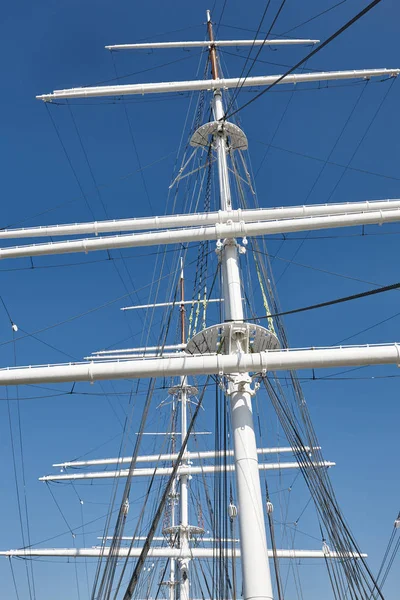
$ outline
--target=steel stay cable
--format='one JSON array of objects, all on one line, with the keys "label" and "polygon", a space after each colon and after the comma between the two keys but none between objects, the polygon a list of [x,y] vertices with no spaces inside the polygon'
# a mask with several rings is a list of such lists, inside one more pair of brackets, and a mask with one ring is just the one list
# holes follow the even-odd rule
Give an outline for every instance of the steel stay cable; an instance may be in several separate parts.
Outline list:
[{"label": "steel stay cable", "polygon": [[[107,307],[117,302],[130,296],[132,292],[130,292],[106,302],[93,308],[68,318],[62,321],[50,325],[40,329],[28,334],[15,338],[15,341],[23,340],[32,335],[36,335],[43,332],[65,324],[88,315],[92,313]],[[141,291],[151,286],[153,284],[148,284],[134,290],[137,292]],[[12,339],[4,342],[0,342],[0,346],[7,345],[14,342],[14,340]],[[160,276],[160,280],[169,277],[170,273],[161,277]]]},{"label": "steel stay cable", "polygon": [[[229,105],[225,112],[228,113],[232,105],[236,100],[245,83],[246,80],[249,76],[253,68],[255,63],[259,56],[262,50],[267,39],[271,33],[273,28],[281,13],[286,2],[286,0],[281,0],[281,3],[275,16],[265,37],[264,42],[258,49],[256,56],[252,59],[252,63],[249,68],[246,75],[243,80],[238,83],[238,85],[234,91],[233,96]],[[268,0],[267,9],[270,3],[270,0]],[[251,49],[248,55],[250,56]]]},{"label": "steel stay cable", "polygon": [[[347,1],[348,0],[342,0],[337,3],[329,8],[301,23],[282,33],[276,34],[275,33],[276,37],[281,37],[285,36],[292,31],[299,28],[308,23],[324,15]],[[246,31],[253,33],[255,32],[255,30],[247,28],[221,23],[220,26],[228,28]],[[259,32],[263,34],[266,32]]]},{"label": "steel stay cable", "polygon": [[[356,100],[331,149],[317,176],[308,192],[304,202],[306,203],[312,194],[316,186],[325,170],[327,164],[337,147],[362,98],[367,88],[369,81],[367,80]],[[292,257],[293,260],[296,257],[303,245],[305,240],[309,237],[311,232],[307,232],[305,238],[299,245]],[[289,262],[279,277],[278,281],[276,283],[278,284],[292,264]],[[362,139],[352,157],[352,159],[355,155],[371,125],[375,118],[373,117]],[[383,102],[382,101],[375,115],[377,115]],[[269,149],[268,148],[264,156],[266,156]],[[344,171],[339,179],[340,182]]]},{"label": "steel stay cable", "polygon": [[273,259],[279,260],[283,262],[289,262],[293,265],[316,271],[321,273],[343,278],[344,279],[349,279],[349,280],[376,286],[376,287],[380,287],[382,284],[344,274],[329,270],[302,263],[292,261],[291,259],[287,259],[271,253],[265,252],[252,248],[252,252],[266,256]]},{"label": "steel stay cable", "polygon": [[378,289],[370,290],[356,294],[355,294],[316,304],[277,313],[269,315],[263,315],[256,317],[245,319],[248,321],[266,319],[284,316],[308,311],[326,307],[370,296],[375,295],[400,288],[400,282],[380,287]]},{"label": "steel stay cable", "polygon": [[[268,0],[265,7],[256,32],[255,33],[254,39],[245,59],[245,63],[242,68],[239,79],[243,76],[245,69],[250,58],[252,50],[253,50],[255,42],[260,31],[264,20],[268,11],[271,1],[272,0]],[[237,95],[238,91],[238,85],[236,87],[231,95],[231,98],[228,105],[229,109],[236,100]],[[262,46],[263,47],[268,36],[268,32],[265,36],[264,42]],[[253,57],[253,66],[255,60]],[[256,60],[258,57],[257,53]],[[247,77],[249,73],[245,76]]]},{"label": "steel stay cable", "polygon": [[302,59],[295,64],[294,66],[281,76],[273,83],[269,85],[266,89],[260,92],[253,98],[229,114],[225,113],[224,120],[226,120],[245,108],[266,93],[272,88],[278,84],[287,76],[292,73],[312,57],[319,52],[350,27],[366,14],[373,8],[383,0],[373,0],[369,4],[323,42],[316,48],[309,53]]},{"label": "steel stay cable", "polygon": [[339,2],[321,12],[314,16],[299,24],[284,32],[279,34],[279,37],[284,36],[299,28],[324,15],[341,5],[345,3],[348,0],[340,0]]},{"label": "steel stay cable", "polygon": [[[154,482],[155,482],[155,478],[156,468],[155,468],[149,484],[147,492],[145,501],[143,505],[140,517],[136,526],[134,534],[130,545],[128,554],[124,561],[121,573],[116,587],[116,591],[114,596],[114,600],[116,597],[122,583],[125,571],[128,563],[130,550],[132,549],[135,540],[138,533],[139,526],[143,517],[144,517],[144,512],[148,498]],[[119,533],[120,539],[123,534],[123,530],[124,529],[120,528]],[[162,481],[160,481],[159,494],[161,489]],[[153,390],[154,392],[155,380],[151,380],[153,381]],[[108,600],[109,596],[105,595],[105,598]],[[162,448],[159,452],[162,453]],[[172,419],[175,417],[172,415]],[[156,499],[153,500],[156,502]],[[116,567],[116,560],[115,565]],[[114,571],[115,573],[115,566]]]},{"label": "steel stay cable", "polygon": [[[317,504],[317,508],[322,511],[321,515],[325,523],[327,523],[324,511],[328,510],[332,524],[336,528],[332,531],[335,539],[335,548],[340,552],[352,551],[352,547],[355,548],[366,574],[363,578],[371,591],[369,581],[376,583],[350,532],[338,508],[330,481],[325,470],[317,469],[306,452],[298,430],[292,419],[289,407],[284,407],[276,392],[271,385],[268,378],[263,377],[262,379],[266,387],[282,425],[286,433],[288,440],[294,448],[303,448],[302,452],[297,454],[297,458],[301,469],[305,478],[307,485],[311,484],[310,491],[313,489],[319,499]],[[346,569],[348,581],[355,581],[358,588],[360,583],[359,579],[353,580],[353,576],[356,577],[355,569],[360,572],[360,565],[348,565],[345,560],[342,566]],[[348,539],[344,547],[342,542],[335,532],[338,525],[339,525],[347,536],[342,540]],[[316,478],[320,491],[315,486],[315,482],[312,484],[312,478]],[[361,598],[365,598],[366,589],[362,594]],[[379,591],[380,598],[384,598],[383,597]],[[364,578],[368,575],[368,581]]]},{"label": "steel stay cable", "polygon": [[[172,469],[172,471],[153,520],[141,553],[136,563],[134,571],[130,579],[129,584],[124,595],[124,600],[131,600],[134,592],[145,560],[148,554],[149,549],[162,513],[166,501],[174,480],[177,474],[181,460],[186,449],[187,444],[198,414],[200,410],[206,388],[205,387],[200,397],[188,427],[187,432],[176,461]],[[206,382],[207,384],[210,377],[207,377]]]},{"label": "steel stay cable", "polygon": [[308,159],[320,162],[323,162],[329,165],[345,168],[349,170],[361,173],[375,176],[390,180],[396,181],[400,181],[400,177],[393,176],[387,175],[381,173],[355,167],[348,166],[343,164],[332,161],[326,161],[325,159],[303,153],[297,151],[272,144],[268,144],[259,140],[253,139],[256,143],[284,152],[297,156]]},{"label": "steel stay cable", "polygon": [[[151,379],[148,386],[148,392],[135,445],[131,460],[122,498],[115,527],[111,548],[114,549],[117,541],[117,536],[122,536],[123,527],[126,517],[126,507],[129,500],[129,496],[133,471],[135,467],[140,445],[143,435],[144,428],[146,423],[152,397],[153,389],[156,380]],[[101,559],[102,561],[106,540],[105,538],[102,545],[103,552],[99,559],[97,572],[92,592],[92,600],[94,600],[96,592],[97,584],[100,575]],[[103,574],[99,592],[101,593],[102,585],[104,585],[105,579],[108,575],[108,570],[111,562],[113,551],[111,550],[106,560],[106,565]],[[115,572],[115,565],[111,565],[111,570],[113,567]],[[107,531],[108,526],[106,523],[105,531]]]}]

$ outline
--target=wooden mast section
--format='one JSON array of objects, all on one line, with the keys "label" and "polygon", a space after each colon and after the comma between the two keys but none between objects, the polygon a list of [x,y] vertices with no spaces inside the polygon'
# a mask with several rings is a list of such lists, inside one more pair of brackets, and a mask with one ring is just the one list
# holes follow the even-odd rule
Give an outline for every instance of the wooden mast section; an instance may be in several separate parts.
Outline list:
[{"label": "wooden mast section", "polygon": [[207,27],[209,39],[210,41],[209,54],[211,65],[212,76],[214,80],[219,79],[219,78],[216,49],[211,18],[210,10],[207,10]]}]

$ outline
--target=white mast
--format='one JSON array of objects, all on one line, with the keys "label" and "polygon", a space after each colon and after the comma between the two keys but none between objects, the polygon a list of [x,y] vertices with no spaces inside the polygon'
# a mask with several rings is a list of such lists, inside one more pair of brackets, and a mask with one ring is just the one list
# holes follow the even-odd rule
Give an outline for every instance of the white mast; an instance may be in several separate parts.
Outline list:
[{"label": "white mast", "polygon": [[[180,547],[182,552],[186,552],[189,548],[188,495],[188,475],[185,474],[180,476]],[[185,376],[180,376],[180,385],[179,396],[181,404],[181,446],[183,446],[187,432],[187,390],[188,392],[187,379]],[[189,600],[190,584],[188,570],[189,559],[180,559],[179,565],[180,569],[180,600]],[[181,343],[185,345],[185,326],[184,283],[183,260],[181,257],[181,275],[180,279],[181,301],[180,309],[181,323]],[[181,462],[183,467],[188,466],[187,452],[186,449]]]},{"label": "white mast", "polygon": [[[273,600],[272,586],[268,559],[274,555],[267,547],[262,497],[259,476],[259,468],[275,468],[274,464],[259,465],[253,422],[251,379],[248,372],[263,372],[283,369],[371,364],[400,364],[400,348],[398,344],[376,346],[287,350],[279,351],[273,334],[259,326],[244,323],[238,253],[245,251],[234,239],[242,236],[400,220],[399,201],[318,207],[289,207],[256,211],[241,211],[232,207],[227,157],[228,151],[246,147],[246,138],[239,128],[224,120],[222,89],[242,86],[278,84],[398,75],[400,69],[379,69],[320,73],[290,74],[281,81],[280,75],[262,77],[227,79],[219,78],[216,49],[220,45],[231,45],[237,41],[218,42],[214,40],[210,15],[207,10],[208,43],[212,68],[212,80],[114,86],[61,90],[38,97],[47,102],[52,99],[169,92],[208,89],[213,90],[213,110],[215,122],[201,126],[199,139],[208,139],[211,134],[217,154],[221,207],[219,214],[191,215],[133,220],[97,223],[22,229],[0,233],[3,238],[53,235],[91,233],[95,234],[115,231],[198,225],[198,229],[188,229],[86,240],[76,240],[47,245],[43,244],[0,250],[0,258],[95,250],[105,248],[212,239],[216,239],[222,265],[225,323],[209,328],[201,333],[204,343],[199,351],[200,339],[183,341],[188,353],[170,358],[151,358],[93,364],[76,364],[8,369],[0,369],[0,385],[62,381],[90,381],[145,376],[180,376],[180,385],[173,389],[181,404],[181,434],[183,442],[187,429],[187,403],[190,390],[186,380],[189,375],[211,373],[226,377],[231,409],[234,446],[234,465],[238,493],[241,550],[216,550],[212,548],[190,548],[190,537],[196,528],[188,524],[188,479],[196,468],[189,465],[190,454],[185,452],[179,473],[180,497],[180,523],[176,526],[174,509],[171,529],[179,533],[179,547],[152,548],[147,556],[170,557],[172,568],[177,560],[181,571],[180,586],[180,600],[189,600],[188,564],[191,558],[241,557],[245,600]],[[6,556],[98,556],[110,552],[108,548],[36,550],[30,548],[0,553]],[[322,551],[277,550],[276,555],[283,558],[358,558],[361,554],[328,552],[324,547]],[[141,548],[120,548],[117,556],[140,556]],[[217,354],[216,331],[221,333],[222,352]],[[298,463],[278,463],[278,468],[299,468]],[[174,573],[171,573],[170,600],[174,599]],[[138,48],[144,45],[124,45],[112,49]],[[169,44],[161,43],[152,47],[176,47],[176,43]],[[315,465],[324,468],[334,464],[325,462]],[[184,316],[183,288],[180,313]],[[251,335],[259,341],[250,344]],[[233,465],[227,465],[225,470],[233,470]],[[215,466],[208,472],[217,472]],[[273,221],[263,222],[267,217]]]},{"label": "white mast", "polygon": [[[273,595],[267,548],[262,495],[259,474],[257,448],[252,415],[252,396],[254,392],[250,385],[251,380],[248,373],[234,374],[229,377],[227,393],[230,397],[230,403],[238,504],[243,590],[244,600],[273,600]],[[236,322],[243,322],[244,316],[242,302],[241,281],[239,267],[238,245],[234,238],[225,238],[221,253],[225,321]],[[227,161],[227,137],[223,127],[224,110],[221,89],[214,90],[213,106],[214,118],[221,126],[215,140],[217,151],[221,210],[227,211],[232,210],[231,194]],[[210,11],[207,11],[207,26],[211,44],[210,55],[213,79],[218,79],[218,67]],[[235,354],[242,350],[240,337],[236,337],[230,353]]]}]

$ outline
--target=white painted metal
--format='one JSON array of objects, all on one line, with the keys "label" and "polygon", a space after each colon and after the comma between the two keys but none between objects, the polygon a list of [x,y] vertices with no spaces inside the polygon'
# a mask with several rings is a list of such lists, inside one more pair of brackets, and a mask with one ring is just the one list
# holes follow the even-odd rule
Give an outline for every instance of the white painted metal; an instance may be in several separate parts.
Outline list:
[{"label": "white painted metal", "polygon": [[[54,481],[96,479],[101,479],[127,477],[129,473],[129,469],[119,469],[121,470],[109,471],[87,472],[78,472],[47,475],[39,478],[40,481]],[[235,464],[223,465],[216,465],[194,466],[183,463],[178,470],[178,475],[181,479],[185,477],[197,474],[205,474],[223,472],[231,472],[235,471]],[[154,467],[150,468],[134,469],[131,473],[133,477],[146,477],[170,475],[172,472],[172,467]],[[257,461],[258,469],[264,471],[269,471],[293,469],[299,468],[298,462],[259,463]],[[330,461],[313,462],[313,468],[329,468],[336,465]]]},{"label": "white painted metal", "polygon": [[[105,46],[106,49],[113,51],[143,49],[163,49],[186,48],[206,48],[210,47],[210,41],[179,41],[177,42],[153,42],[133,44],[122,44]],[[213,42],[213,46],[219,47],[240,46],[260,46],[297,45],[314,45],[320,42],[320,40],[306,39],[273,39],[269,40],[258,39],[254,40],[217,40]]]},{"label": "white painted metal", "polygon": [[[114,457],[116,458],[94,459],[83,461],[68,461],[61,463],[56,463],[51,466],[55,467],[65,468],[70,467],[78,468],[77,467],[101,465],[120,464],[131,464],[132,457]],[[228,450],[224,451],[201,451],[199,452],[187,451],[187,460],[201,460],[207,458],[220,458],[226,456],[233,456],[233,450]],[[137,457],[136,462],[146,462],[173,461],[177,459],[178,453],[170,453],[168,454],[142,455]],[[258,448],[257,453],[262,455],[288,453],[297,452],[290,447],[272,447],[270,448]],[[308,446],[303,449],[310,453],[311,448]],[[313,449],[321,449],[319,447]]]},{"label": "white painted metal", "polygon": [[315,205],[294,206],[271,208],[247,209],[234,209],[230,211],[218,211],[203,213],[183,214],[104,221],[100,221],[75,224],[67,224],[0,230],[0,239],[25,238],[90,234],[96,235],[106,233],[129,231],[152,230],[193,226],[222,224],[228,221],[239,222],[251,222],[312,216],[331,216],[337,214],[364,213],[376,210],[392,210],[400,207],[400,199],[385,199],[368,201]]},{"label": "white painted metal", "polygon": [[[182,552],[186,557],[180,558],[179,563],[180,577],[179,579],[180,599],[185,600],[189,600],[190,589],[189,566],[190,556],[189,529],[189,512],[188,489],[189,475],[191,471],[188,460],[187,452],[185,451],[182,458],[178,473],[180,484],[180,544]],[[183,446],[187,433],[187,380],[185,376],[180,376],[180,390],[178,396],[180,400],[181,408],[181,445]]]},{"label": "white painted metal", "polygon": [[153,351],[162,349],[167,350],[180,350],[185,348],[187,344],[172,344],[174,345],[152,346],[148,346],[132,348],[127,348],[111,350],[102,350],[93,352],[94,355],[113,354],[117,354],[122,352],[127,353],[142,352]]},{"label": "white painted metal", "polygon": [[165,357],[169,357],[176,356],[178,352],[159,352],[155,353],[150,352],[146,353],[134,353],[129,353],[119,354],[105,355],[91,355],[83,358],[88,361],[108,361],[132,359],[147,358],[152,358],[161,356]]},{"label": "white painted metal", "polygon": [[[219,79],[153,83],[87,87],[56,90],[52,93],[40,95],[35,98],[45,101],[63,99],[133,95],[142,95],[150,93],[158,93],[226,89],[235,88],[239,86],[247,87],[266,86],[276,83],[283,75],[276,75],[241,78]],[[365,78],[398,76],[400,69],[365,69],[363,70],[353,70],[291,74],[284,77],[278,84],[295,84],[300,83]]]},{"label": "white painted metal", "polygon": [[384,364],[400,364],[400,343],[391,344],[280,350],[249,354],[223,355],[181,356],[170,358],[163,358],[132,360],[101,363],[72,363],[43,366],[11,367],[0,369],[0,385],[14,385],[82,381],[94,382],[98,380],[131,379],[150,377],[163,377],[185,375],[225,374],[284,370],[293,369],[326,368],[346,366],[358,366]]},{"label": "white painted metal", "polygon": [[346,227],[369,224],[380,224],[400,221],[400,208],[392,210],[377,210],[366,213],[358,213],[341,215],[300,218],[252,223],[236,222],[217,224],[213,226],[151,232],[75,240],[18,246],[0,249],[0,259],[84,252],[121,248],[174,244],[237,237],[264,235],[268,234],[272,235],[285,233],[326,229],[337,227]]},{"label": "white painted metal", "polygon": [[[28,548],[4,551],[0,551],[0,556],[17,557],[32,557],[37,556],[68,557],[75,558],[108,556],[110,552],[110,547],[93,547],[91,548]],[[367,557],[366,554],[331,552],[327,553],[322,550],[306,550],[278,549],[275,551],[278,558],[292,559],[322,559],[324,558],[335,559]],[[228,558],[237,557],[241,556],[240,550],[236,549],[208,548],[191,548],[189,558],[214,558],[222,555]],[[180,548],[161,547],[163,548],[151,547],[147,556],[168,558],[173,557],[178,558],[182,555]],[[125,557],[129,556],[133,558],[140,556],[141,551],[140,547],[134,548],[120,547],[116,553],[120,557]],[[272,558],[274,554],[272,550],[268,550],[268,557]]]},{"label": "white painted metal", "polygon": [[[202,300],[187,300],[182,302],[168,302],[151,304],[130,306],[121,308],[122,311],[139,309],[160,307],[171,306],[190,305],[202,304],[205,302]],[[207,304],[209,303],[222,302],[222,299],[207,299]],[[176,348],[180,345],[176,345],[175,348]],[[168,348],[165,345],[164,348]]]},{"label": "white painted metal", "polygon": [[[201,536],[201,543],[228,542],[232,542],[239,543],[240,539],[226,538],[217,538],[205,537]],[[133,536],[121,536],[121,541],[131,541],[134,539],[139,541],[143,541],[148,538],[145,536],[137,536],[133,539]],[[165,536],[154,536],[152,541],[160,541],[165,542]],[[108,536],[104,537],[98,536],[97,539],[102,540],[112,540],[114,536]]]},{"label": "white painted metal", "polygon": [[[273,600],[273,594],[268,555],[262,496],[260,481],[256,440],[253,421],[250,379],[247,372],[240,374],[235,371],[232,376],[234,380],[229,382],[229,389],[232,433],[234,452],[234,461],[239,522],[243,592],[244,600]],[[243,320],[244,315],[243,310],[238,248],[232,234],[218,236],[218,238],[225,238],[221,254],[225,320],[238,322]],[[232,210],[226,149],[226,133],[222,130],[216,140],[220,188],[221,210]],[[217,89],[214,93],[213,104],[214,119],[218,121],[225,117],[221,91]],[[243,351],[239,339],[233,344],[232,353]]]}]

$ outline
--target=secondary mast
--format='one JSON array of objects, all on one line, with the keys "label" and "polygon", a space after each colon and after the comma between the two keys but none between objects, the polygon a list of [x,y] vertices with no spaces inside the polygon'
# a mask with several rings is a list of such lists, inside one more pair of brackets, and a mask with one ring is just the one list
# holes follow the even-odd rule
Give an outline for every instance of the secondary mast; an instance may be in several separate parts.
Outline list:
[{"label": "secondary mast", "polygon": [[[251,379],[248,373],[230,374],[226,392],[230,399],[230,405],[232,425],[239,523],[243,588],[243,596],[245,600],[256,599],[273,600],[273,593],[268,556],[265,525],[258,465],[258,458],[252,411],[252,398],[254,391],[250,386]],[[243,323],[244,317],[242,300],[238,245],[235,238],[224,238],[220,253],[221,258],[223,283],[222,297],[224,301],[225,315],[225,322],[230,322],[234,325]],[[218,124],[218,130],[214,138],[217,152],[221,210],[228,211],[232,210],[231,194],[227,161],[227,135],[225,127],[222,89],[215,89],[213,100],[214,119]],[[207,11],[207,25],[210,42],[210,57],[213,80],[218,79],[218,67],[210,11]],[[243,350],[242,337],[247,334],[240,326],[236,328],[232,326],[230,355]]]},{"label": "secondary mast", "polygon": [[[190,477],[189,472],[184,472],[189,470],[188,454],[187,449],[182,456],[181,465],[181,472],[179,476],[179,525],[173,524],[169,531],[164,529],[163,533],[169,533],[175,547],[177,542],[181,553],[178,560],[179,574],[179,582],[174,581],[175,559],[171,558],[170,600],[175,600],[175,584],[179,584],[179,600],[190,600],[190,583],[189,566],[191,553],[190,546],[191,535],[204,533],[203,529],[189,524],[189,513],[188,484]],[[181,447],[183,446],[187,433],[187,404],[191,395],[197,394],[197,389],[187,383],[187,375],[180,375],[179,380],[179,385],[170,388],[169,393],[180,403],[181,429]],[[184,282],[183,258],[181,258],[181,268],[179,284],[180,292],[180,302],[181,346],[185,347],[186,341]],[[176,498],[176,481],[173,487]],[[174,497],[171,502],[176,502]]]}]

